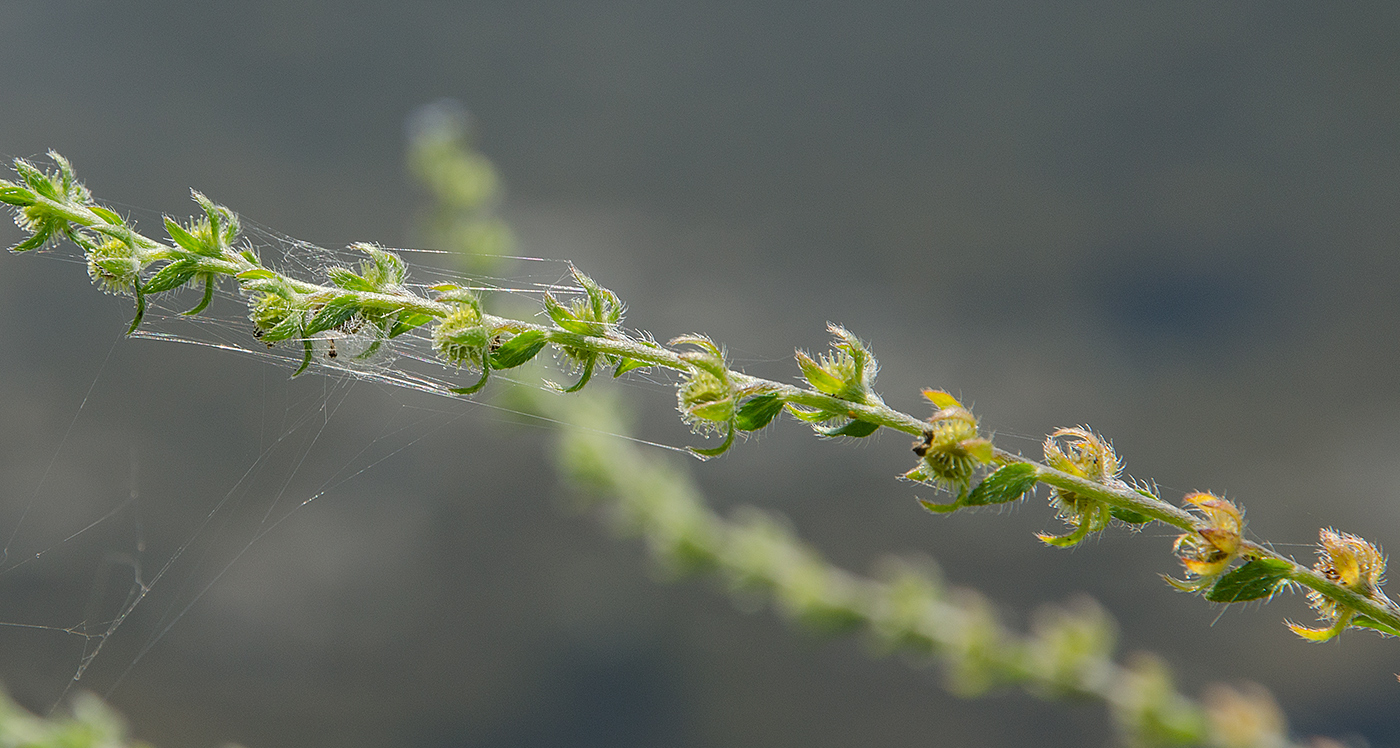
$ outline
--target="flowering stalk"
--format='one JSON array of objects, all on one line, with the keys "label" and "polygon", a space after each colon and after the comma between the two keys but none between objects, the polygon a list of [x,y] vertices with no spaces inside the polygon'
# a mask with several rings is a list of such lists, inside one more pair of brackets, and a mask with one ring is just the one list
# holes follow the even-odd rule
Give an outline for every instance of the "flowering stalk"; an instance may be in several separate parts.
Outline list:
[{"label": "flowering stalk", "polygon": [[324,282],[294,278],[263,264],[250,246],[239,244],[239,221],[233,212],[194,192],[203,215],[185,223],[166,217],[167,244],[139,233],[120,214],[95,202],[65,159],[51,152],[56,169],[47,172],[24,160],[14,161],[19,182],[0,180],[0,201],[15,207],[17,222],[30,236],[12,249],[27,251],[68,239],[85,251],[90,276],[105,291],[133,296],[137,307],[130,331],[140,326],[149,296],[202,285],[204,297],[187,315],[204,310],[221,278],[232,277],[249,304],[255,335],[268,345],[287,344],[302,348],[298,375],[311,364],[317,336],[354,334],[370,340],[354,356],[367,357],[409,331],[430,326],[435,354],[444,365],[480,372],[479,380],[449,393],[467,396],[485,387],[492,371],[521,366],[551,346],[581,374],[569,392],[583,388],[597,370],[611,370],[614,377],[635,369],[656,367],[679,371],[678,410],[695,432],[721,437],[719,446],[690,450],[703,459],[727,452],[739,432],[759,431],[784,411],[810,424],[818,436],[864,438],[884,427],[912,434],[918,463],[903,478],[953,493],[952,503],[922,502],[934,512],[1015,501],[1045,483],[1060,518],[1072,528],[1065,536],[1040,535],[1051,546],[1073,546],[1115,521],[1137,527],[1156,520],[1184,531],[1174,547],[1189,576],[1172,584],[1221,604],[1266,599],[1292,584],[1302,585],[1326,626],[1316,630],[1290,624],[1304,639],[1326,640],[1353,626],[1400,637],[1400,608],[1380,590],[1384,561],[1379,550],[1354,536],[1323,532],[1321,560],[1311,569],[1243,537],[1243,514],[1230,502],[1202,493],[1187,497],[1188,510],[1167,503],[1152,491],[1120,479],[1121,462],[1106,440],[1084,427],[1059,429],[1046,440],[1043,464],[995,447],[970,411],[945,391],[925,390],[934,414],[925,420],[890,408],[872,388],[878,364],[864,343],[844,328],[832,324],[833,349],[816,357],[799,351],[796,358],[806,387],[754,377],[729,367],[723,348],[703,335],[681,336],[665,346],[621,328],[625,305],[611,292],[574,268],[572,275],[584,294],[568,305],[546,293],[543,306],[551,325],[486,314],[475,291],[453,284],[434,285],[429,296],[406,285],[407,265],[395,253],[369,244],[351,245],[367,257],[358,267],[329,267]]}]

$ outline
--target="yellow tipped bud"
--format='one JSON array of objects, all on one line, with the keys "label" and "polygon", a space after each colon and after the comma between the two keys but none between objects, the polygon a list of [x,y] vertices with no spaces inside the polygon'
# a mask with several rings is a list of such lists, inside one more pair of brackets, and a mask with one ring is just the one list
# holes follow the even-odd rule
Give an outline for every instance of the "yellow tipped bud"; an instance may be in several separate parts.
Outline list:
[{"label": "yellow tipped bud", "polygon": [[[1203,518],[1208,526],[1182,535],[1177,538],[1174,549],[1188,574],[1192,577],[1209,579],[1223,573],[1238,556],[1241,544],[1244,525],[1243,512],[1232,502],[1208,493],[1197,492],[1186,496],[1183,502]],[[1180,589],[1199,590],[1205,586],[1192,582],[1174,585]]]}]

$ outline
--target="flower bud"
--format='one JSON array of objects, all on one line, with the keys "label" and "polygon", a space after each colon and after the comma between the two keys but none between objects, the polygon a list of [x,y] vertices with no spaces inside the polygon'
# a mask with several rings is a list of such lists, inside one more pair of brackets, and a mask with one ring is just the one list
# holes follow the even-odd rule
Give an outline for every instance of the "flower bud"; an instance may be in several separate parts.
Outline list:
[{"label": "flower bud", "polygon": [[[1122,468],[1121,463],[1109,442],[1085,427],[1060,428],[1046,438],[1043,448],[1046,463],[1051,467],[1074,476],[1115,488],[1129,488],[1119,477]],[[1058,517],[1076,529],[1066,536],[1053,536],[1042,533],[1037,536],[1048,544],[1060,546],[1073,546],[1090,533],[1104,529],[1112,518],[1112,509],[1101,501],[1061,487],[1052,487],[1049,500]]]},{"label": "flower bud", "polygon": [[977,468],[991,462],[994,452],[991,441],[979,436],[977,418],[949,393],[937,390],[924,390],[923,395],[938,409],[930,418],[922,439],[914,441],[913,452],[921,458],[919,465],[904,475],[908,479],[923,482],[930,481],[960,495],[966,491]]},{"label": "flower bud", "polygon": [[432,335],[433,346],[438,356],[450,364],[460,367],[465,366],[472,369],[481,369],[488,354],[492,333],[483,323],[479,302],[473,297],[460,303],[456,309],[443,318],[434,329]]},{"label": "flower bud", "polygon": [[129,295],[133,293],[142,265],[135,252],[129,244],[121,239],[111,238],[93,247],[87,254],[87,266],[89,275],[95,285],[108,294]]},{"label": "flower bud", "polygon": [[1186,591],[1199,591],[1219,575],[1238,557],[1244,525],[1243,513],[1234,503],[1208,493],[1193,493],[1184,498],[1184,502],[1204,519],[1208,526],[1179,536],[1174,544],[1174,550],[1190,577],[1196,577],[1196,581],[1183,582],[1169,579],[1170,584]]}]

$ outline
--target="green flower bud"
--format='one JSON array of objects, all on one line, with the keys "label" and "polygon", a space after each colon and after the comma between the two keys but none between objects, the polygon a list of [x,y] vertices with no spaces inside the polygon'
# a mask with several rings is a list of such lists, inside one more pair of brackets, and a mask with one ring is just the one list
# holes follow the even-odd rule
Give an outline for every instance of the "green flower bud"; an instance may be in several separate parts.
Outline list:
[{"label": "green flower bud", "polygon": [[94,246],[87,254],[87,266],[89,275],[95,285],[108,294],[132,295],[142,266],[134,251],[126,241],[113,238]]},{"label": "green flower bud", "polygon": [[482,315],[479,302],[474,296],[463,300],[456,309],[441,320],[432,333],[433,346],[438,356],[452,365],[480,369],[489,351],[492,335],[492,331],[482,324]]}]

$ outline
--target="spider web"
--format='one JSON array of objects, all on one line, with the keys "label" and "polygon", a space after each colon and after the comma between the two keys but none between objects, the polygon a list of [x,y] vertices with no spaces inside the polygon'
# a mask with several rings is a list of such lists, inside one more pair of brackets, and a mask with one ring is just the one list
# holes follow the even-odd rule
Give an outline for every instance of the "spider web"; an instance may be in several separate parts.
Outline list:
[{"label": "spider web", "polygon": [[[491,393],[511,386],[558,392],[541,378],[545,365],[532,364],[507,372],[495,372],[485,394],[469,400],[449,392],[478,376],[446,367],[434,356],[427,327],[405,333],[364,357],[365,345],[348,332],[322,333],[312,340],[311,366],[295,381],[278,375],[300,367],[304,350],[299,341],[271,347],[254,338],[245,300],[225,279],[209,308],[195,317],[182,314],[197,294],[186,292],[151,297],[137,342],[114,340],[28,496],[6,497],[11,508],[0,556],[0,600],[0,636],[26,648],[37,681],[12,685],[23,699],[56,707],[75,686],[111,694],[257,545],[311,503],[334,495],[471,414],[493,413],[491,420],[524,421],[547,429],[551,419],[490,400]],[[263,370],[257,445],[245,445],[244,457],[224,461],[223,474],[193,486],[187,496],[147,496],[143,475],[165,467],[143,456],[140,443],[129,444],[125,495],[99,500],[71,501],[60,475],[68,464],[83,460],[84,439],[78,439],[118,396],[108,373],[108,360],[150,356],[144,341],[180,342],[249,358]],[[500,264],[519,270],[502,276],[466,275],[440,266],[454,259],[451,253],[394,248],[410,262],[410,289],[426,295],[428,287],[447,282],[481,291],[516,317],[538,312],[544,292],[565,299],[584,290],[570,284],[570,262],[533,257],[503,257]],[[330,250],[245,222],[245,241],[269,265],[300,279],[323,281],[328,267],[354,267],[364,255],[348,250]],[[395,417],[359,431],[358,443],[348,445],[336,432],[356,420],[357,403],[367,396],[395,401]],[[655,389],[667,384],[663,376],[634,371],[623,384]],[[35,605],[28,590],[48,584],[46,605]],[[47,254],[74,263],[83,262],[70,248]],[[184,379],[192,375],[162,369],[157,376]],[[634,439],[652,446],[679,451],[680,447]],[[74,579],[89,579],[87,590],[77,590]]]}]

